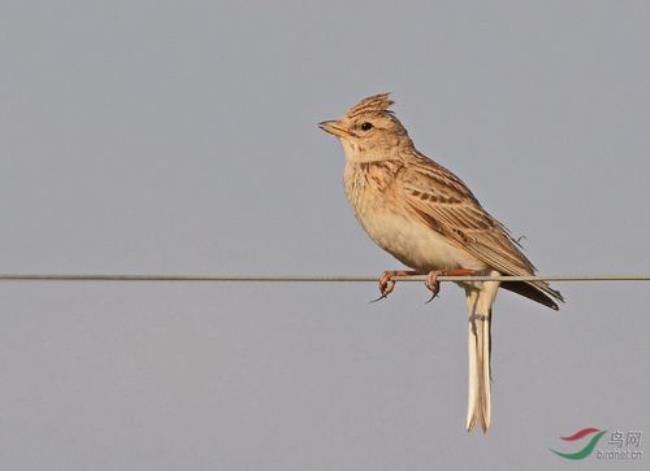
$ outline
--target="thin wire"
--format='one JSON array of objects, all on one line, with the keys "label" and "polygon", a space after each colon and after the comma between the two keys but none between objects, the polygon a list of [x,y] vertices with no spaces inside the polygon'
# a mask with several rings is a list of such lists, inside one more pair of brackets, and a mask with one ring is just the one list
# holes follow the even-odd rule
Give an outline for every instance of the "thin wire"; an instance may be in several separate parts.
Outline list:
[{"label": "thin wire", "polygon": [[[351,283],[358,282],[377,282],[378,276],[334,275],[210,275],[124,274],[89,273],[79,274],[51,273],[0,273],[0,281],[31,281],[44,282],[49,281],[64,282],[231,282],[316,283],[345,282]],[[650,281],[650,274],[600,274],[596,275],[554,275],[522,276],[439,276],[438,281],[494,281],[507,282],[530,281],[582,282],[607,281]],[[396,281],[425,281],[426,275],[405,275],[392,277]]]}]

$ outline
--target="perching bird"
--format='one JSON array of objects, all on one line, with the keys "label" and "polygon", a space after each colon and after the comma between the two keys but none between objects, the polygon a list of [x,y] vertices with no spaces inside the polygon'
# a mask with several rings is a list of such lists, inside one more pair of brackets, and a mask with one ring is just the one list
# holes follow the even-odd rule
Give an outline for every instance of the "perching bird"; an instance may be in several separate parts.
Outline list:
[{"label": "perching bird", "polygon": [[[389,108],[393,103],[387,94],[379,94],[364,99],[349,109],[341,119],[321,122],[319,128],[338,137],[343,147],[346,160],[344,175],[345,193],[356,217],[369,236],[382,247],[413,271],[385,271],[379,279],[381,298],[386,297],[394,288],[392,277],[404,274],[427,274],[426,284],[435,297],[438,291],[438,276],[475,274],[490,275],[532,275],[536,270],[506,228],[483,209],[477,199],[461,180],[450,171],[425,156],[416,149],[405,128]],[[489,428],[491,413],[490,388],[491,319],[493,303],[500,285],[497,281],[461,283],[466,293],[469,327],[469,395],[466,427],[469,432],[478,421],[484,432]],[[505,283],[501,286],[556,310],[558,306],[555,300],[563,301],[561,294],[543,281]]]}]

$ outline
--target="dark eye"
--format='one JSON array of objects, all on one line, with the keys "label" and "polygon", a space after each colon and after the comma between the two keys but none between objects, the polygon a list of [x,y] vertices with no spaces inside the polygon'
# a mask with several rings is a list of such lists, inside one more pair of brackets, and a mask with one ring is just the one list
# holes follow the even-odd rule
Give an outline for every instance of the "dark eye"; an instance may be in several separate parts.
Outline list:
[{"label": "dark eye", "polygon": [[369,122],[363,122],[360,126],[361,130],[366,131],[367,131],[373,128],[373,124]]}]

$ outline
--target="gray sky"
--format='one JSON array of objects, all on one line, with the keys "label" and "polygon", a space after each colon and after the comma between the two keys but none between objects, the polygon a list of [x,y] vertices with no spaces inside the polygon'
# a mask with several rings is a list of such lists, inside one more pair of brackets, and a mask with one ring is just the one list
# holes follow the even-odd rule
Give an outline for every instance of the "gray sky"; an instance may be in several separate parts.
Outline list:
[{"label": "gray sky", "polygon": [[[400,265],[373,245],[354,220],[342,192],[343,155],[337,142],[317,129],[316,122],[337,116],[362,96],[392,90],[397,110],[419,149],[463,177],[487,209],[526,240],[527,252],[543,273],[649,272],[650,262],[650,164],[650,4],[646,1],[341,2],[1,1],[0,6],[0,157],[1,272],[323,273],[374,274]],[[559,314],[502,292],[495,308],[493,370],[493,424],[488,436],[464,432],[467,372],[465,307],[461,289],[444,284],[441,298],[426,307],[427,290],[419,284],[402,284],[386,303],[367,304],[376,294],[376,285],[1,284],[0,341],[0,465],[1,469],[318,470],[474,468],[544,468],[570,466],[547,449],[577,450],[557,438],[583,427],[645,431],[640,448],[650,454],[648,283],[560,284],[568,303]],[[614,469],[590,456],[590,469]]]}]

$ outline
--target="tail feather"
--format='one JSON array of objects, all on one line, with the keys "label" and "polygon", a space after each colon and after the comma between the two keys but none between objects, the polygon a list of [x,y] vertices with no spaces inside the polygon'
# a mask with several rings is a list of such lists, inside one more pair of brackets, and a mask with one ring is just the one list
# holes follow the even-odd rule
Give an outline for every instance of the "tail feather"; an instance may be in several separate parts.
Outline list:
[{"label": "tail feather", "polygon": [[554,310],[559,310],[559,307],[556,301],[565,302],[560,292],[553,289],[545,283],[541,282],[537,284],[530,282],[509,282],[503,284],[501,288],[514,292],[546,306]]},{"label": "tail feather", "polygon": [[[492,306],[499,286],[499,282],[483,282],[478,285],[466,287],[466,296],[468,312],[468,355],[469,365],[468,404],[466,428],[470,432],[478,421],[484,433],[489,429],[491,416],[491,382],[490,365],[491,343],[491,324]],[[496,271],[489,275],[499,275]]]}]

